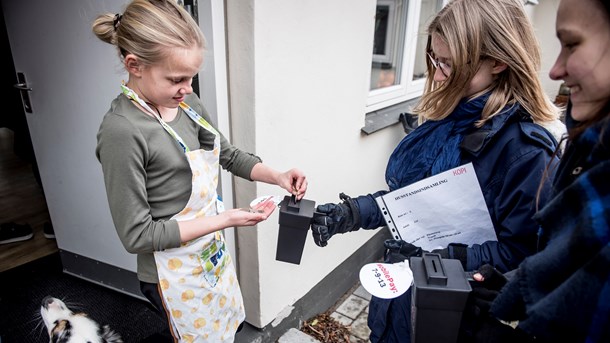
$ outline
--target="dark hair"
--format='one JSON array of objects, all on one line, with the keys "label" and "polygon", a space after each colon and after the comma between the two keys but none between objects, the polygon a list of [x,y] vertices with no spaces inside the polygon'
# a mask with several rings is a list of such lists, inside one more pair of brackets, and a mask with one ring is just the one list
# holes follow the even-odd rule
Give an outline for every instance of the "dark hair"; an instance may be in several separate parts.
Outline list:
[{"label": "dark hair", "polygon": [[609,2],[606,0],[599,0],[599,2],[601,2],[603,7],[605,8],[607,14],[610,16],[610,2]]}]

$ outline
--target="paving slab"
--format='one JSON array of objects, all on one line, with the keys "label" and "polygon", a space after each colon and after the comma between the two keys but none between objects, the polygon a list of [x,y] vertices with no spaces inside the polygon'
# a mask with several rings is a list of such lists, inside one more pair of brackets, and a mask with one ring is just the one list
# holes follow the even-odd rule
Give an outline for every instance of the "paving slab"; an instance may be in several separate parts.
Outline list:
[{"label": "paving slab", "polygon": [[350,294],[342,304],[337,307],[335,311],[348,317],[354,319],[356,319],[360,313],[368,306],[368,301],[360,297]]},{"label": "paving slab", "polygon": [[362,285],[358,285],[360,286],[353,292],[353,294],[363,298],[369,301],[371,301],[370,300],[372,296]]},{"label": "paving slab", "polygon": [[367,321],[367,313],[363,313],[352,323],[351,328],[351,333],[358,338],[365,341],[368,341],[370,334],[370,329],[368,328]]},{"label": "paving slab", "polygon": [[342,314],[337,312],[334,312],[330,314],[330,317],[334,319],[342,325],[346,326],[350,326],[354,320],[354,319],[348,317]]},{"label": "paving slab", "polygon": [[320,341],[305,333],[295,328],[291,328],[284,334],[278,339],[278,343],[321,343]]}]

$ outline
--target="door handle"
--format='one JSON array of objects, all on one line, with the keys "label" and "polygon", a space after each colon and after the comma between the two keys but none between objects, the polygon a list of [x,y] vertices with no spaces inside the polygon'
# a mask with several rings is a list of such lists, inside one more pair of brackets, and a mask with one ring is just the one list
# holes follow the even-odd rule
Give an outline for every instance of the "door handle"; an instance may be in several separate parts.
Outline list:
[{"label": "door handle", "polygon": [[32,113],[32,107],[30,99],[29,92],[32,91],[32,88],[28,86],[26,80],[24,72],[17,72],[17,79],[18,83],[14,84],[13,87],[19,90],[21,95],[23,107],[26,113]]},{"label": "door handle", "polygon": [[26,83],[18,83],[13,85],[14,88],[25,91],[32,91],[32,88],[28,87]]}]

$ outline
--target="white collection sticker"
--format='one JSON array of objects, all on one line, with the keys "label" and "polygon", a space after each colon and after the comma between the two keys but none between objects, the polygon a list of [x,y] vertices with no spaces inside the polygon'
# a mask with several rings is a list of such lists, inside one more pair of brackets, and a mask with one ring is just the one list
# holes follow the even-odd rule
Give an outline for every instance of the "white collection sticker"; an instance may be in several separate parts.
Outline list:
[{"label": "white collection sticker", "polygon": [[360,281],[362,285],[369,293],[378,298],[389,299],[395,298],[406,292],[411,285],[413,280],[413,274],[409,266],[407,261],[393,264],[381,263],[372,263],[364,265],[361,269],[359,275]]}]

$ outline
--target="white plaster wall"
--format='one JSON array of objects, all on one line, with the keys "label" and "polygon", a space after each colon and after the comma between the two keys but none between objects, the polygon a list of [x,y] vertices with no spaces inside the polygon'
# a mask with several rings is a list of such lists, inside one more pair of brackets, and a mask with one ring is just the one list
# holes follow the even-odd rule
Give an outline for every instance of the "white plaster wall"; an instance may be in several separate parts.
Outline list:
[{"label": "white plaster wall", "polygon": [[555,32],[556,13],[560,0],[540,0],[538,5],[534,6],[527,6],[539,41],[541,46],[541,52],[542,58],[541,63],[540,76],[545,91],[550,97],[553,101],[559,90],[562,81],[554,81],[550,79],[549,72],[555,61],[560,49],[560,45]]},{"label": "white plaster wall", "polygon": [[[306,198],[318,203],[338,202],[339,191],[354,196],[385,189],[384,172],[388,156],[404,134],[398,125],[368,136],[361,134],[371,61],[375,0],[296,1],[274,0],[227,0],[227,22],[230,95],[233,143],[261,156],[266,163],[280,170],[296,167],[304,170],[310,182]],[[289,308],[373,235],[372,231],[361,231],[333,237],[326,248],[317,247],[309,233],[300,266],[275,260],[278,229],[278,210],[271,218],[254,229],[238,229],[239,270],[248,322],[258,327],[262,327],[283,316]],[[276,187],[263,184],[253,185],[237,180],[235,185],[236,199],[239,207],[260,194],[285,194]]]}]

